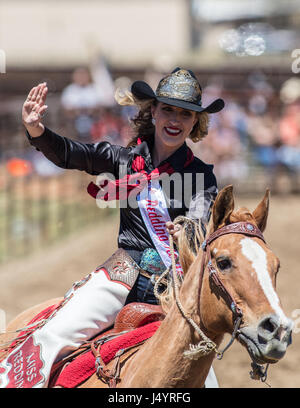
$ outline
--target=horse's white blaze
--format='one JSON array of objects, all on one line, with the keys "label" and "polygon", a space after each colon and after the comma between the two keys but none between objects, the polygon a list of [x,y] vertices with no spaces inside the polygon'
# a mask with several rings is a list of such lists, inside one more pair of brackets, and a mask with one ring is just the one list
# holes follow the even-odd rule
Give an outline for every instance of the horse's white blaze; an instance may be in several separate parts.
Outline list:
[{"label": "horse's white blaze", "polygon": [[252,239],[248,238],[243,238],[240,242],[242,248],[242,252],[245,257],[252,263],[253,268],[256,273],[258,281],[263,290],[264,293],[274,311],[279,317],[282,324],[289,324],[289,319],[285,315],[280,305],[280,301],[278,296],[274,289],[272,283],[271,278],[268,272],[266,252],[264,250],[257,242]]}]

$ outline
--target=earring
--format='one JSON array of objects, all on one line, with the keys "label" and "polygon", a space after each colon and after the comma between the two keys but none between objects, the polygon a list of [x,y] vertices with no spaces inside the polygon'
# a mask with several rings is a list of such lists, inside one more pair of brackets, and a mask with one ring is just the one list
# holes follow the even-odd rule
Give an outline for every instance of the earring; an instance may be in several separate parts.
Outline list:
[{"label": "earring", "polygon": [[155,126],[156,122],[156,121],[153,117],[152,120],[151,120],[153,125]]}]

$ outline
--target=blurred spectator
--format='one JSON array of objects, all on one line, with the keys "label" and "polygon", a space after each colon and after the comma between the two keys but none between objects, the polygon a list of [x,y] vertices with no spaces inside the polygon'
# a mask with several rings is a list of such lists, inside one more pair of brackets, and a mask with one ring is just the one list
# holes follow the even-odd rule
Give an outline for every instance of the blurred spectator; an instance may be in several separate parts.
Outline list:
[{"label": "blurred spectator", "polygon": [[[241,180],[247,176],[248,172],[248,167],[245,155],[245,150],[243,144],[245,122],[245,118],[243,112],[236,105],[232,103],[233,110],[230,109],[230,101],[225,110],[216,117],[212,118],[209,129],[209,136],[193,148],[197,156],[206,161],[214,164],[214,171],[221,186],[222,185],[236,181]],[[242,133],[243,138],[240,137]]]},{"label": "blurred spectator", "polygon": [[255,114],[250,111],[248,115],[248,131],[250,138],[250,144],[252,148],[253,156],[254,160],[260,165],[264,167],[270,171],[274,171],[274,168],[278,165],[277,156],[277,151],[279,139],[278,131],[278,127],[275,119],[272,113],[268,112],[260,115]]},{"label": "blurred spectator", "polygon": [[280,133],[280,137],[283,144],[290,146],[296,147],[300,148],[300,100],[292,104],[286,106],[283,112],[283,114],[279,122]]},{"label": "blurred spectator", "polygon": [[91,136],[93,142],[104,141],[104,140],[115,144],[120,144],[120,130],[122,126],[123,122],[120,116],[118,115],[110,109],[102,109],[98,121],[94,123],[91,129]]},{"label": "blurred spectator", "polygon": [[285,81],[282,85],[280,91],[280,97],[281,101],[285,104],[290,104],[295,102],[300,99],[300,79],[295,77],[292,77]]},{"label": "blurred spectator", "polygon": [[280,91],[280,99],[284,105],[280,117],[278,118],[279,134],[281,145],[277,152],[278,156],[278,160],[287,172],[290,179],[292,192],[300,192],[300,182],[299,178],[300,172],[300,79],[295,77],[291,77],[282,84]]},{"label": "blurred spectator", "polygon": [[[99,110],[98,117],[91,129],[91,141],[96,142],[105,140],[106,141],[124,146],[126,146],[133,136],[132,129],[129,122],[136,114],[137,110],[136,106],[121,106],[117,105],[111,106],[109,104],[109,99],[107,99],[107,106]],[[123,91],[130,90],[131,84],[132,81],[128,77],[122,76],[115,79],[113,89],[119,89]],[[108,96],[112,92],[107,92]]]},{"label": "blurred spectator", "polygon": [[69,125],[71,124],[78,136],[79,140],[85,141],[89,141],[90,131],[94,121],[94,117],[101,103],[101,97],[97,88],[92,81],[89,71],[86,67],[76,68],[72,75],[72,83],[67,86],[63,91],[61,97],[61,104],[63,108],[64,120],[67,120]]},{"label": "blurred spectator", "polygon": [[100,106],[101,99],[98,93],[95,85],[92,81],[88,69],[82,67],[82,68],[76,68],[72,75],[72,83],[67,86],[62,92],[61,101],[62,106],[66,112],[72,114],[70,115],[75,115],[79,113],[83,110],[87,111],[96,109]]},{"label": "blurred spectator", "polygon": [[127,117],[122,115],[122,110],[116,109],[106,108],[102,109],[98,119],[93,125],[91,129],[91,138],[93,143],[101,141],[108,141],[108,142],[124,146],[126,146],[129,141],[132,137],[130,124]]},{"label": "blurred spectator", "polygon": [[280,138],[282,145],[278,151],[278,157],[281,163],[286,166],[289,171],[293,173],[300,171],[300,99],[299,102],[295,102],[285,107],[283,114],[279,122]]}]

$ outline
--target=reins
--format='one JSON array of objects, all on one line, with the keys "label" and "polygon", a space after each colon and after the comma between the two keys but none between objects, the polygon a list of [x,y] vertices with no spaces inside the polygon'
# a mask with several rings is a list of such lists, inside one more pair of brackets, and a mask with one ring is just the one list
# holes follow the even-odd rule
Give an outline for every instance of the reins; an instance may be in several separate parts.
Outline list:
[{"label": "reins", "polygon": [[201,336],[202,340],[196,345],[190,344],[189,349],[184,352],[184,356],[185,356],[191,359],[197,359],[210,353],[214,350],[217,352],[217,345],[211,340],[207,337],[191,316],[188,316],[183,307],[180,301],[179,296],[179,291],[177,278],[176,263],[174,253],[174,247],[173,238],[171,235],[169,236],[171,253],[172,267],[172,279],[174,292],[175,296],[175,300],[178,308],[182,315],[191,325],[200,336]]}]

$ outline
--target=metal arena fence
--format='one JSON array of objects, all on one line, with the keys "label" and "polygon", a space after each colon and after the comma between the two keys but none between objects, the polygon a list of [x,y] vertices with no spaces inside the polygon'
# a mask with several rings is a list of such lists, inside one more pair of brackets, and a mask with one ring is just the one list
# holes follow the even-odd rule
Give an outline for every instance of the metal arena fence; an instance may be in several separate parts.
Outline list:
[{"label": "metal arena fence", "polygon": [[8,176],[2,185],[0,196],[0,263],[19,256],[27,255],[40,247],[51,243],[81,229],[94,222],[99,221],[113,210],[105,209],[99,210],[93,198],[84,196],[84,188],[89,178],[82,174],[75,176],[69,173],[58,176],[51,176],[42,179],[36,176],[17,177]]}]

